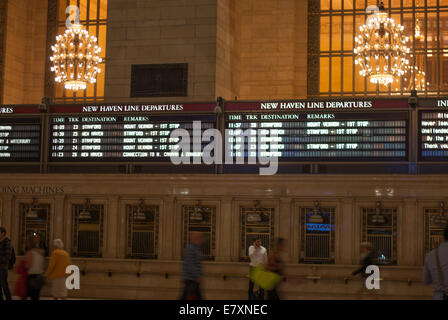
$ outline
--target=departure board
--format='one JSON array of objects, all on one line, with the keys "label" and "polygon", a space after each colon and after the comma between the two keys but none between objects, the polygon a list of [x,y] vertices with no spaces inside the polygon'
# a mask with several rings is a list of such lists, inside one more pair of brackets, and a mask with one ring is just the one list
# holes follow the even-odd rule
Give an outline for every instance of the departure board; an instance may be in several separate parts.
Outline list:
[{"label": "departure board", "polygon": [[25,161],[40,161],[40,139],[41,131],[40,118],[17,118],[13,117],[9,118],[4,118],[0,117],[0,162]]},{"label": "departure board", "polygon": [[439,111],[420,111],[420,127],[419,129],[420,133],[420,156],[421,160],[435,160],[448,161],[448,110]]},{"label": "departure board", "polygon": [[[141,114],[119,115],[110,114],[102,115],[82,115],[56,116],[51,118],[51,133],[50,156],[51,161],[170,161],[170,156],[176,154],[173,148],[179,143],[180,138],[170,137],[172,132],[177,129],[185,129],[193,137],[193,121],[200,121],[200,132],[215,127],[215,115],[163,115]],[[186,156],[197,156],[192,152]]]},{"label": "departure board", "polygon": [[[281,161],[353,161],[374,160],[391,161],[407,161],[407,146],[408,116],[406,112],[302,112],[284,112],[245,113],[229,113],[226,118],[226,127],[234,135],[228,140],[232,143],[228,156],[242,156],[246,157],[251,156],[277,157]],[[262,134],[266,135],[256,149],[248,143],[248,139],[241,135],[247,129],[261,129]]]}]

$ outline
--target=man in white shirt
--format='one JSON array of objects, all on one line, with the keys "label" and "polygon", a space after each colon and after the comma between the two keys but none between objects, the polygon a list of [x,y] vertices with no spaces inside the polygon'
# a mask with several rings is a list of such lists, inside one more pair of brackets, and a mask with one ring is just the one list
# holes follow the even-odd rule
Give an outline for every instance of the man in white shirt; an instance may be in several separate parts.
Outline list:
[{"label": "man in white shirt", "polygon": [[[256,239],[253,244],[253,245],[249,247],[250,267],[250,275],[253,269],[254,268],[260,265],[265,265],[267,262],[267,251],[261,244],[261,239]],[[254,286],[254,282],[249,278],[249,300],[255,300],[256,298],[263,299],[264,295],[264,290],[261,288],[259,288],[258,297],[253,293]]]}]

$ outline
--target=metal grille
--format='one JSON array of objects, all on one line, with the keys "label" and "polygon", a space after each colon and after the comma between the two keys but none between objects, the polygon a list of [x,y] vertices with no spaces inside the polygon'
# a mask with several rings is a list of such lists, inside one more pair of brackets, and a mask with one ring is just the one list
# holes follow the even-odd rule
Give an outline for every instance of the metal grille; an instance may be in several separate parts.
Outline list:
[{"label": "metal grille", "polygon": [[[74,204],[72,208],[73,210],[73,221],[74,219],[73,228],[73,256],[84,257],[102,257],[103,235],[103,224],[104,206],[92,204],[86,207],[84,204]],[[85,215],[87,211],[89,217]]]},{"label": "metal grille", "polygon": [[261,239],[262,246],[266,248],[269,252],[272,248],[272,240],[274,236],[274,216],[275,208],[240,207],[241,230],[240,237],[240,261],[249,261],[248,252],[249,247],[253,244],[256,239]]},{"label": "metal grille", "polygon": [[373,246],[376,253],[378,264],[396,264],[397,260],[396,244],[397,240],[397,232],[396,228],[397,222],[397,208],[389,209],[381,209],[381,214],[384,218],[384,222],[375,222],[375,218],[377,215],[377,208],[362,208],[362,236],[361,238],[363,242],[370,242]]},{"label": "metal grille", "polygon": [[[34,235],[39,234],[41,239],[41,246],[47,249],[49,244],[50,228],[50,204],[40,204],[32,205],[24,203],[19,203],[20,223],[20,238],[18,254],[23,255],[26,250],[26,241],[30,236]],[[30,214],[29,208],[33,211],[33,214]]]},{"label": "metal grille", "polygon": [[140,206],[134,205],[127,205],[126,210],[128,221],[128,230],[127,253],[127,258],[140,258],[155,259],[157,258],[158,244],[159,207],[147,205]]},{"label": "metal grille", "polygon": [[424,255],[423,259],[425,258],[427,253],[436,248],[444,241],[443,231],[446,224],[444,219],[439,219],[448,217],[447,213],[443,216],[441,208],[424,208]]},{"label": "metal grille", "polygon": [[205,260],[214,260],[215,250],[215,241],[216,219],[216,206],[202,206],[199,205],[195,206],[182,206],[183,218],[184,225],[183,232],[183,248],[190,242],[189,233],[195,231],[200,233],[203,239],[202,248],[202,258]]},{"label": "metal grille", "polygon": [[301,231],[300,249],[301,247],[299,262],[304,263],[312,263],[327,264],[334,263],[334,254],[335,240],[334,232],[335,208],[320,208],[320,212],[319,214],[322,220],[318,222],[313,221],[313,215],[315,215],[314,208],[308,207],[302,207],[300,210],[300,225],[302,232]]}]

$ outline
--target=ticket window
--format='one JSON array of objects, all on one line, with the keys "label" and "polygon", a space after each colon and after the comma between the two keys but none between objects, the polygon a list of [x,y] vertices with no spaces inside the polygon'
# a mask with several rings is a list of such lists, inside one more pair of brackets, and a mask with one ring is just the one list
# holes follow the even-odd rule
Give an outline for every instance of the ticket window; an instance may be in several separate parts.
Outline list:
[{"label": "ticket window", "polygon": [[215,254],[216,207],[214,206],[204,206],[198,203],[194,206],[182,206],[183,216],[183,247],[185,248],[190,241],[190,232],[199,232],[202,238],[202,259],[210,261],[214,260]]},{"label": "ticket window", "polygon": [[127,252],[127,257],[130,258],[153,259],[157,259],[158,247],[158,234],[159,212],[159,206],[146,205],[142,202],[138,205],[126,205],[126,209],[128,225]]},{"label": "ticket window", "polygon": [[444,228],[448,223],[448,215],[447,211],[443,202],[441,202],[438,209],[437,207],[431,208],[424,208],[424,242],[425,258],[430,251],[439,247],[440,243],[444,242]]},{"label": "ticket window", "polygon": [[334,231],[335,227],[335,208],[329,207],[320,207],[319,202],[315,201],[314,207],[301,207],[299,211],[300,213],[300,224],[301,232],[299,262],[302,263],[325,264],[330,264],[334,263],[335,255],[335,235]]},{"label": "ticket window", "polygon": [[32,203],[19,203],[20,223],[20,238],[18,254],[20,255],[24,255],[27,249],[26,245],[28,237],[35,236],[40,236],[40,247],[45,250],[45,254],[48,255],[50,231],[50,204],[37,203],[35,199]]},{"label": "ticket window", "polygon": [[377,261],[375,262],[378,264],[396,264],[397,260],[397,208],[382,208],[381,203],[377,203],[375,208],[362,208],[362,213],[361,242],[370,242],[373,246]]},{"label": "ticket window", "polygon": [[86,204],[73,204],[73,217],[74,221],[73,226],[74,227],[73,234],[73,256],[80,257],[102,257],[103,237],[104,206],[97,204],[91,204],[87,201]]},{"label": "ticket window", "polygon": [[275,208],[267,208],[261,207],[258,201],[253,207],[240,207],[241,230],[240,241],[240,261],[249,261],[248,250],[250,246],[254,243],[256,239],[261,239],[261,245],[266,248],[268,252],[272,249],[274,234],[274,216]]}]

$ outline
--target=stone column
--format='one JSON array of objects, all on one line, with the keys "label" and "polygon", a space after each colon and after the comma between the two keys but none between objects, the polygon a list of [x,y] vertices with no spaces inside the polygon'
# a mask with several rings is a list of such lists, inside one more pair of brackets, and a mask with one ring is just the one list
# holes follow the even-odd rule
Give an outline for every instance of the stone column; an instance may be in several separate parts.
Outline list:
[{"label": "stone column", "polygon": [[232,197],[226,197],[221,199],[221,204],[218,213],[216,227],[216,254],[215,261],[232,261],[232,252],[231,248],[232,242],[233,237],[239,235],[232,231]]},{"label": "stone column", "polygon": [[159,220],[159,251],[158,258],[161,260],[171,260],[176,258],[180,259],[180,255],[177,253],[178,257],[175,257],[175,246],[177,242],[175,240],[175,226],[174,222],[175,216],[174,212],[176,207],[175,206],[175,197],[163,197],[163,204],[160,211]]},{"label": "stone column", "polygon": [[[65,205],[64,207],[65,201],[65,195],[58,195],[54,197],[54,206],[53,227],[52,238],[50,239],[50,243],[51,245],[53,239],[64,239],[64,233],[65,235],[64,227],[64,223],[66,219],[64,219],[65,213]],[[70,219],[70,216],[66,218]]]},{"label": "stone column", "polygon": [[336,226],[336,230],[338,230],[338,235],[336,241],[335,263],[349,265],[353,263],[352,258],[354,255],[353,251],[356,247],[353,235],[356,229],[354,225],[355,220],[354,211],[353,198],[345,198],[340,201],[340,212],[337,212],[335,222]]},{"label": "stone column", "polygon": [[399,213],[397,224],[397,246],[398,264],[401,265],[417,266],[421,264],[420,256],[422,251],[417,249],[422,247],[421,244],[423,240],[423,234],[422,221],[419,221],[418,216],[417,202],[415,198],[404,198],[402,209]]},{"label": "stone column", "polygon": [[292,229],[293,213],[292,202],[291,198],[280,198],[279,213],[279,220],[278,236],[286,239],[289,244],[288,249],[287,255],[284,256],[285,260],[285,263],[291,263],[293,258],[293,254],[292,249],[293,251],[294,246],[292,246],[291,241],[293,241],[292,237],[293,233]]},{"label": "stone column", "polygon": [[119,222],[118,213],[119,196],[110,196],[107,200],[107,210],[106,219],[104,226],[105,230],[103,237],[104,237],[103,248],[104,246],[104,251],[103,258],[114,258],[118,256],[117,251],[117,245],[118,233],[117,227]]}]

